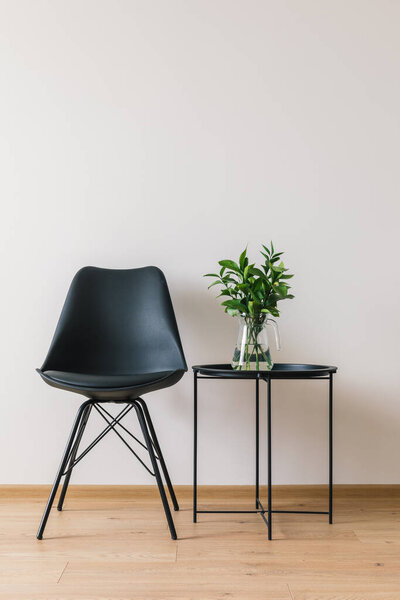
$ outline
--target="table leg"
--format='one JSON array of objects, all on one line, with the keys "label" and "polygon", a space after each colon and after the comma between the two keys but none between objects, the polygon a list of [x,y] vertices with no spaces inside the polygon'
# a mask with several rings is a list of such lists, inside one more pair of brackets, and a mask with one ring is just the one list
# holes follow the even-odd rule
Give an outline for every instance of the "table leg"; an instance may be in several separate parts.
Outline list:
[{"label": "table leg", "polygon": [[272,479],[271,474],[271,445],[271,403],[271,379],[272,378],[268,377],[267,382],[267,426],[268,430],[267,433],[268,455],[268,540],[272,540],[272,494],[271,483]]},{"label": "table leg", "polygon": [[197,371],[194,374],[194,438],[193,471],[194,476],[193,483],[193,522],[196,523],[197,521],[197,382]]},{"label": "table leg", "polygon": [[329,379],[329,523],[332,524],[333,520],[333,376],[330,372]]},{"label": "table leg", "polygon": [[255,408],[256,414],[256,420],[255,424],[256,432],[256,461],[255,484],[255,508],[258,509],[259,507],[259,377],[257,377],[256,382],[256,404]]}]

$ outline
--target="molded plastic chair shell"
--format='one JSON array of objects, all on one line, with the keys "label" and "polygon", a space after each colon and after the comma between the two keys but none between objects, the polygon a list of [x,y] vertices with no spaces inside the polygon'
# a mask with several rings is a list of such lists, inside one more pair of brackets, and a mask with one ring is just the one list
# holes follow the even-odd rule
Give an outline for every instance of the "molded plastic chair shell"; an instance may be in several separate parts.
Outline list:
[{"label": "molded plastic chair shell", "polygon": [[82,394],[90,398],[117,400],[137,398],[145,393],[173,385],[182,377],[187,368],[171,300],[164,274],[155,266],[124,270],[84,267],[74,276],[47,356],[39,372],[43,379],[52,386]]}]

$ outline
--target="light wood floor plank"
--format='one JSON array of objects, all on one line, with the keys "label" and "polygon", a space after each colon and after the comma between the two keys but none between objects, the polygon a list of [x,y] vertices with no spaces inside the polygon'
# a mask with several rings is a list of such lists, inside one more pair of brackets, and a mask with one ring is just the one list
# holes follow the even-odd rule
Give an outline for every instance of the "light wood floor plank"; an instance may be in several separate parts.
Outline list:
[{"label": "light wood floor plank", "polygon": [[[176,488],[182,510],[173,513],[179,538],[175,543],[170,538],[157,490],[149,486],[71,486],[63,512],[52,511],[43,541],[36,540],[35,534],[49,490],[48,486],[0,486],[0,598],[10,600],[324,600],[400,600],[400,486],[337,486],[335,490],[335,523],[330,526],[325,515],[274,515],[273,540],[268,542],[266,526],[258,515],[200,515],[198,524],[192,524],[191,486]],[[327,486],[276,486],[273,493],[275,506],[287,509],[304,508],[324,509],[327,501]],[[200,489],[199,503],[207,507],[253,508],[253,491],[250,486],[205,487]]]}]

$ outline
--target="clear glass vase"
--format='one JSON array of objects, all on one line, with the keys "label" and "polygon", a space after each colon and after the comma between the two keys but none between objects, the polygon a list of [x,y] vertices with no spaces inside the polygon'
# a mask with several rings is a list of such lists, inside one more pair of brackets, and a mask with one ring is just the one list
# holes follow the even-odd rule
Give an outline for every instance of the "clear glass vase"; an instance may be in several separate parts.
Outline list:
[{"label": "clear glass vase", "polygon": [[268,340],[267,325],[272,324],[274,331],[277,350],[280,350],[280,340],[279,333],[276,321],[267,315],[263,314],[257,317],[252,317],[248,315],[238,315],[239,329],[237,342],[232,361],[232,367],[236,370],[245,370],[268,371],[272,369],[274,363],[271,358],[270,347]]}]

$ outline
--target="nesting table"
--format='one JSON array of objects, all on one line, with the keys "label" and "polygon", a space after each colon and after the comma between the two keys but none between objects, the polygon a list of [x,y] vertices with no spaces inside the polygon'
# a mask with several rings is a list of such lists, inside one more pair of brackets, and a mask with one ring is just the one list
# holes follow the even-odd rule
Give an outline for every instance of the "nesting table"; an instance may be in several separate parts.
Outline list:
[{"label": "nesting table", "polygon": [[[291,513],[324,514],[329,515],[329,523],[332,524],[333,512],[332,502],[333,498],[333,375],[337,372],[337,367],[333,366],[306,364],[276,363],[271,371],[249,371],[235,370],[228,364],[218,364],[196,365],[192,367],[194,374],[194,464],[193,495],[193,522],[197,522],[197,515],[204,513],[258,513],[267,525],[268,539],[272,540],[272,515],[278,513]],[[255,438],[255,510],[199,510],[197,505],[198,437],[197,417],[198,413],[198,382],[203,379],[226,380],[255,380],[255,405],[256,409]],[[329,459],[329,498],[327,511],[314,511],[280,510],[272,508],[272,474],[271,461],[272,453],[271,438],[272,426],[271,415],[272,393],[271,387],[272,380],[304,380],[327,381],[329,390],[329,417],[328,429]],[[259,413],[260,381],[265,381],[267,389],[267,484],[268,490],[267,506],[265,509],[260,499],[259,468],[259,440],[260,418]]]}]

